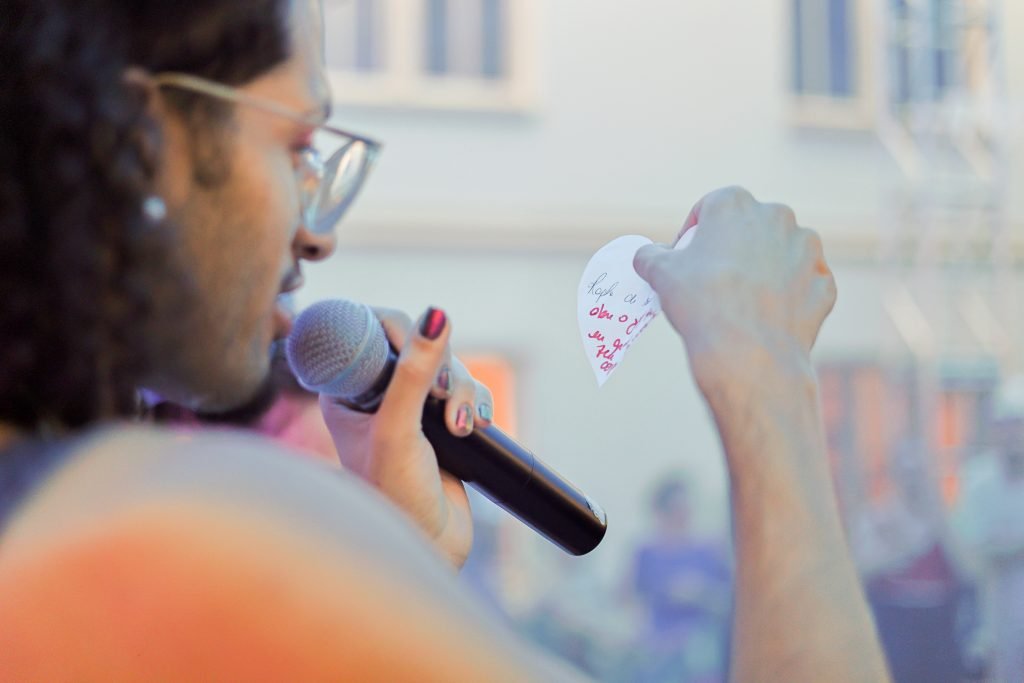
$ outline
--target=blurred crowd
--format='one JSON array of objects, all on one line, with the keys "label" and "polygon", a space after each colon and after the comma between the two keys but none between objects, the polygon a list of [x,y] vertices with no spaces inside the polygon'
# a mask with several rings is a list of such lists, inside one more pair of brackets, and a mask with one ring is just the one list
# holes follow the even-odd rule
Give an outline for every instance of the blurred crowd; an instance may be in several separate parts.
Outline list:
[{"label": "blurred crowd", "polygon": [[944,496],[937,477],[934,453],[921,440],[906,440],[893,449],[889,462],[889,478],[894,484],[886,496],[846,507],[848,536],[895,680],[901,682],[1024,681],[1024,378],[1012,378],[995,392],[987,431],[990,443],[976,452],[961,454],[956,496]]},{"label": "blurred crowd", "polygon": [[[936,456],[922,438],[899,439],[889,454],[887,480],[892,484],[884,494],[844,501],[843,512],[850,546],[896,683],[1024,682],[1024,377],[1007,380],[994,394],[984,430],[990,443],[974,452],[961,454],[956,496],[945,495],[937,474]],[[728,657],[732,602],[732,561],[729,537],[710,538],[696,534],[690,521],[692,497],[685,476],[670,474],[657,483],[651,494],[652,525],[648,537],[638,541],[617,593],[590,576],[585,567],[569,560],[549,583],[550,590],[524,610],[511,609],[515,623],[537,641],[567,657],[602,681],[649,683],[705,683],[728,680]],[[500,576],[500,562],[492,557],[488,566],[469,565],[467,575]],[[471,579],[495,604],[500,602],[495,584]],[[499,553],[493,526],[479,555]],[[607,594],[619,596],[615,604],[594,603]]]}]

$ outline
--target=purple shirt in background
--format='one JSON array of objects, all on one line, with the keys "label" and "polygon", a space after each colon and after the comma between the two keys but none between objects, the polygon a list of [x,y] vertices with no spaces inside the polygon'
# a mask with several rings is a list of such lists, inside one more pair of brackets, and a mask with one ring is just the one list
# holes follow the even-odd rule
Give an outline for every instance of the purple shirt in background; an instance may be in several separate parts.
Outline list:
[{"label": "purple shirt in background", "polygon": [[719,625],[728,614],[732,574],[725,550],[718,543],[686,540],[676,543],[653,543],[643,546],[637,551],[634,562],[634,589],[650,613],[650,635],[656,638],[683,635],[694,627]]}]

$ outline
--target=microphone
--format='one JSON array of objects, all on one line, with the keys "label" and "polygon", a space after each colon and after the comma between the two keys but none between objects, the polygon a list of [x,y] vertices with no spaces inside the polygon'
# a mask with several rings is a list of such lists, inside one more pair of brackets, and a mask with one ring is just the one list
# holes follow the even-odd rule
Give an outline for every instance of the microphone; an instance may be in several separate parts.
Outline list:
[{"label": "microphone", "polygon": [[[582,555],[592,551],[606,534],[606,515],[599,505],[495,426],[475,429],[469,436],[461,438],[450,434],[444,420],[445,401],[429,397],[424,406],[422,429],[437,454],[440,467],[468,484],[568,553]],[[331,396],[341,404],[358,411],[372,413],[379,407],[394,371],[398,356],[388,342],[382,326],[368,306],[345,300],[329,300],[314,304],[299,315],[286,342],[286,355],[298,381],[307,389]]]}]

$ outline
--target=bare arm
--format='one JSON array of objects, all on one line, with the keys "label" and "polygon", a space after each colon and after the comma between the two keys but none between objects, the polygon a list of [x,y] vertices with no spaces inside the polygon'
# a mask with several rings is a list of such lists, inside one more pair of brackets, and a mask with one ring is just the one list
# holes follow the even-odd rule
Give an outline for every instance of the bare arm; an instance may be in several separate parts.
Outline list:
[{"label": "bare arm", "polygon": [[733,661],[736,681],[820,681],[860,683],[888,680],[856,571],[849,557],[832,492],[822,437],[814,379],[808,369],[793,368],[780,372],[777,380],[760,395],[735,396],[726,390],[708,396],[730,464],[737,553],[737,604]]},{"label": "bare arm", "polygon": [[683,230],[699,225],[699,232],[685,252],[653,245],[638,251],[634,266],[659,294],[666,315],[684,341],[694,375],[716,421],[730,473],[737,548],[737,597],[733,676],[737,681],[763,683],[871,683],[888,680],[886,668],[843,535],[829,475],[810,350],[835,300],[835,286],[816,233],[799,227],[792,211],[786,206],[760,204],[745,190],[731,188],[708,195],[692,212]]}]

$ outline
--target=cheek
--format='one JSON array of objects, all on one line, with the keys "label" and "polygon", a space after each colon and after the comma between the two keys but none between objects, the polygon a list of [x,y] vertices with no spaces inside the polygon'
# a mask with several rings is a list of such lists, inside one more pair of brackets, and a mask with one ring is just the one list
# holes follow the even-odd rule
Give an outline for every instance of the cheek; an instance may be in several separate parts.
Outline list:
[{"label": "cheek", "polygon": [[298,226],[300,212],[297,187],[291,160],[287,154],[279,150],[267,150],[260,159],[253,159],[246,167],[250,171],[247,184],[245,204],[252,225],[247,234],[252,241],[245,247],[274,261],[274,268],[280,268],[283,261],[288,260],[293,239]]},{"label": "cheek", "polygon": [[272,197],[273,206],[269,208],[278,219],[280,232],[286,243],[290,244],[298,227],[300,216],[300,207],[298,187],[293,162],[289,155],[283,155],[282,159],[275,165],[275,171],[267,188],[268,195]]}]

